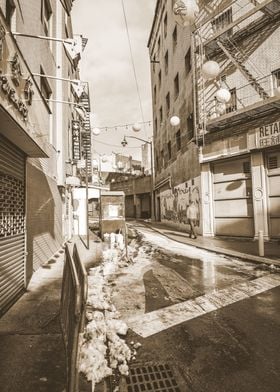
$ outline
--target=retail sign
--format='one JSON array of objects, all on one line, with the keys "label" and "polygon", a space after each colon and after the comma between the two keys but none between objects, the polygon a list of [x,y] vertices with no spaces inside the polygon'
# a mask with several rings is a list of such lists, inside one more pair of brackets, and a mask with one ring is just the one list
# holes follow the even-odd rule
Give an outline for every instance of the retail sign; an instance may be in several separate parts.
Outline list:
[{"label": "retail sign", "polygon": [[260,127],[255,130],[256,142],[256,146],[257,148],[261,148],[268,147],[280,144],[280,121],[276,122],[266,125]]},{"label": "retail sign", "polygon": [[72,120],[72,148],[73,160],[77,161],[81,159],[81,138],[80,125],[79,121]]}]

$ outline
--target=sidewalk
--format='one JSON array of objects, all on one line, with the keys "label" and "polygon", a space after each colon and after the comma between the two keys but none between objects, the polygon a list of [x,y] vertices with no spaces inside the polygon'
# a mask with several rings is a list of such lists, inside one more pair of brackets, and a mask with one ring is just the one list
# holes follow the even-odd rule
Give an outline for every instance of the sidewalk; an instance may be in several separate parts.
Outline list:
[{"label": "sidewalk", "polygon": [[268,264],[280,265],[280,241],[273,241],[265,242],[264,247],[264,257],[260,257],[258,254],[258,242],[248,238],[240,238],[206,237],[198,236],[197,239],[190,239],[188,233],[178,230],[176,230],[172,227],[164,223],[158,222],[140,222],[171,239],[182,243],[194,246],[214,252],[219,253],[252,261]]},{"label": "sidewalk", "polygon": [[[62,277],[63,271],[64,249],[61,248],[46,264],[34,273],[27,291],[8,311],[0,320],[0,378],[1,392],[64,392],[66,383],[65,351],[61,333],[59,315]],[[95,242],[96,238],[91,236],[89,251],[85,247],[79,239],[75,240],[81,257],[87,268],[96,264],[101,253],[102,244]]]}]

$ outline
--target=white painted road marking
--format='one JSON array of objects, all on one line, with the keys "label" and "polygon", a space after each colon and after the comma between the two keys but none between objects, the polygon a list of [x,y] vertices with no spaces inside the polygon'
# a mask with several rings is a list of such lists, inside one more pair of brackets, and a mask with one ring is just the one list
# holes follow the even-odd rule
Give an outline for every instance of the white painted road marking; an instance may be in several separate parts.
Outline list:
[{"label": "white painted road marking", "polygon": [[201,296],[196,298],[145,314],[130,318],[126,321],[129,327],[138,334],[144,338],[148,337],[174,326],[224,307],[274,288],[280,285],[280,274],[270,274],[263,277],[255,279],[251,281],[245,282]]}]

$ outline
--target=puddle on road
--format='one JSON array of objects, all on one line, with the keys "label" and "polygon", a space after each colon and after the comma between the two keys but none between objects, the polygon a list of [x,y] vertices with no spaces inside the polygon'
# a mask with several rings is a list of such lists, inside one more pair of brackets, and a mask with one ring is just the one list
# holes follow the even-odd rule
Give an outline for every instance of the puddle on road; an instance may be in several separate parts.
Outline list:
[{"label": "puddle on road", "polygon": [[188,258],[186,256],[170,254],[160,249],[154,249],[150,254],[151,260],[151,270],[145,273],[143,277],[145,292],[145,313],[159,309],[209,293],[266,275],[268,272],[260,266],[259,267],[252,263],[236,260],[232,260],[226,257],[222,259],[217,257],[217,262],[212,260],[208,262],[204,260]]}]

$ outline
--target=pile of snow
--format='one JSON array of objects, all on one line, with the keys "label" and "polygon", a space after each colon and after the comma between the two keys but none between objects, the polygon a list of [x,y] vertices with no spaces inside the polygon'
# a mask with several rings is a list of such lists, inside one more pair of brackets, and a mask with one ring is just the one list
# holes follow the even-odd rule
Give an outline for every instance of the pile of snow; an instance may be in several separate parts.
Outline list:
[{"label": "pile of snow", "polygon": [[92,390],[94,391],[95,385],[107,377],[113,374],[113,371],[117,371],[122,375],[127,376],[129,371],[128,363],[132,356],[131,350],[125,342],[124,337],[127,333],[128,328],[125,322],[119,319],[119,315],[111,299],[111,289],[108,281],[111,275],[115,273],[119,267],[122,267],[128,263],[128,259],[124,253],[123,240],[118,234],[114,238],[113,246],[103,252],[103,261],[101,266],[89,269],[88,282],[88,288],[87,311],[86,313],[87,323],[81,344],[79,362],[79,370],[84,373],[88,380],[92,382]]}]

